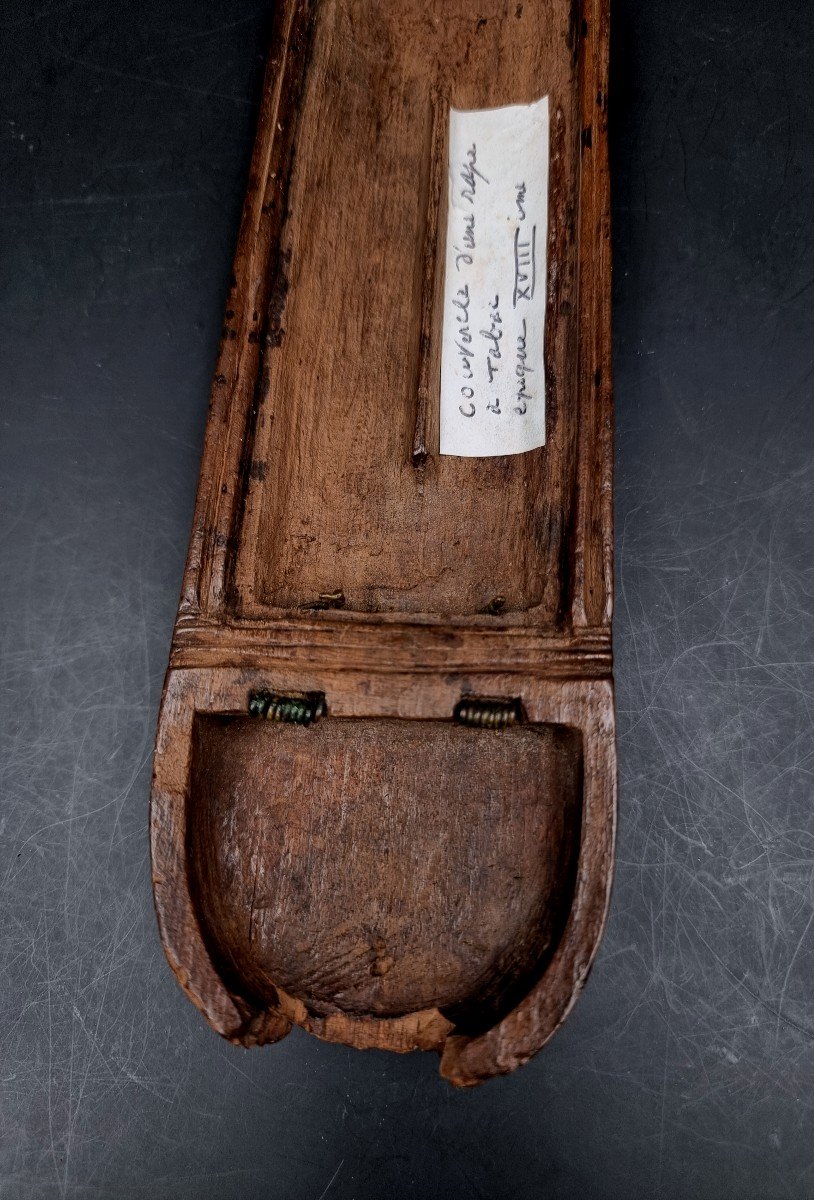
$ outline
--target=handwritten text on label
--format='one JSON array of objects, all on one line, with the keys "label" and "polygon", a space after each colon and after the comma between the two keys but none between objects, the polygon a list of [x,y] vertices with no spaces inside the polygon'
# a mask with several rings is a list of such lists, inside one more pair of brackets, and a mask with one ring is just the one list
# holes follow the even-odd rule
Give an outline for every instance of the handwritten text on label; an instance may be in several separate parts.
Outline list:
[{"label": "handwritten text on label", "polygon": [[548,97],[530,105],[469,112],[450,109],[449,186],[441,374],[440,453],[461,456],[494,456],[526,452],[545,444],[545,384],[544,351],[549,140]]}]

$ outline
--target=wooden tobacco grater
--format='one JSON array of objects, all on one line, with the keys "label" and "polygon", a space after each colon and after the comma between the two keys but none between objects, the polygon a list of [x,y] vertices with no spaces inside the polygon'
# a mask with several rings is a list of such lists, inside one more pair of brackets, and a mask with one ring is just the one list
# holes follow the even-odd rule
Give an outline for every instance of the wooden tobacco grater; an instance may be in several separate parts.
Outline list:
[{"label": "wooden tobacco grater", "polygon": [[[608,0],[280,0],[207,427],[193,531],[157,734],[151,817],[155,901],[164,949],[180,984],[219,1034],[245,1046],[277,1041],[296,1024],[324,1039],[362,1048],[438,1050],[444,1077],[465,1086],[514,1069],[537,1051],[563,1021],[585,983],[604,924],[612,874],[616,800],[611,641],[612,573],[612,442],[609,202],[607,159]],[[460,458],[437,453],[448,112],[532,103],[545,94],[550,106],[546,329],[547,441],[541,449],[493,458]]]}]

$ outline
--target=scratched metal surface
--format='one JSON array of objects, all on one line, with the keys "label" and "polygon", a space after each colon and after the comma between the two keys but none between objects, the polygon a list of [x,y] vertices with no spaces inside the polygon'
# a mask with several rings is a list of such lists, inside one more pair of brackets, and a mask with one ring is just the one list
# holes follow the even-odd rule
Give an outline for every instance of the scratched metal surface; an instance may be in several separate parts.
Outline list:
[{"label": "scratched metal surface", "polygon": [[326,1046],[297,1033],[272,1050],[241,1052],[211,1034],[175,984],[161,954],[151,909],[146,827],[151,742],[191,513],[211,369],[248,155],[267,17],[259,0],[144,0],[138,5],[48,1],[4,6],[0,194],[2,209],[2,723],[0,986],[0,1195],[11,1198],[68,1197],[323,1200],[393,1198],[808,1198],[814,1195],[814,829],[812,798],[814,467],[814,291],[812,90],[813,10],[792,0],[616,1],[614,81],[618,578],[617,659],[621,768],[619,863],[610,927],[588,991],[552,1046],[515,1076],[462,1095],[438,1081],[434,1056],[393,1057]]}]

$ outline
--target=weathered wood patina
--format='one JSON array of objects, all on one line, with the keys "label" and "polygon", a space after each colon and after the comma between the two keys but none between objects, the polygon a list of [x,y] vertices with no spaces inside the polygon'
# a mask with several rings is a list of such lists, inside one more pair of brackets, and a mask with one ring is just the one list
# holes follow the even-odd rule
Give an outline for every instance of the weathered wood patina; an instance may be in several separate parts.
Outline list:
[{"label": "weathered wood patina", "polygon": [[[194,525],[159,723],[151,811],[154,891],[163,946],[180,984],[218,1033],[244,1045],[274,1042],[296,1023],[320,1037],[358,1047],[438,1050],[444,1077],[463,1086],[512,1070],[536,1052],[564,1020],[586,980],[605,921],[612,871],[616,801],[611,642],[612,574],[612,445],[609,188],[607,165],[608,0],[280,0],[206,433]],[[464,459],[437,453],[449,106],[466,110],[532,103],[546,94],[550,104],[545,447],[509,456]]]}]

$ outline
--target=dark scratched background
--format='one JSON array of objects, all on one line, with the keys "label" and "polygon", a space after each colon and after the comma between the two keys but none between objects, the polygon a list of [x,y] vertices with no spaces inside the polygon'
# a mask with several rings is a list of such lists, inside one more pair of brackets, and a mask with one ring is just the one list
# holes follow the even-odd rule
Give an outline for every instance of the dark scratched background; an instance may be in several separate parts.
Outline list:
[{"label": "dark scratched background", "polygon": [[262,1200],[578,1200],[783,1200],[814,1197],[814,402],[814,7],[796,0],[614,0],[612,139],[615,233],[615,387],[617,411],[617,668],[621,801],[617,877],[608,931],[590,985],[567,1025],[542,1054],[515,1075],[462,1095],[439,1080],[435,1056],[349,1052],[295,1032],[277,1047],[247,1053],[216,1038],[184,997],[163,960],[152,911],[146,831],[151,745],[191,518],[208,393],[252,137],[269,15],[266,0],[44,0],[0,5],[0,367],[2,503],[0,554],[0,1195],[4,1198]]}]

